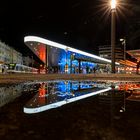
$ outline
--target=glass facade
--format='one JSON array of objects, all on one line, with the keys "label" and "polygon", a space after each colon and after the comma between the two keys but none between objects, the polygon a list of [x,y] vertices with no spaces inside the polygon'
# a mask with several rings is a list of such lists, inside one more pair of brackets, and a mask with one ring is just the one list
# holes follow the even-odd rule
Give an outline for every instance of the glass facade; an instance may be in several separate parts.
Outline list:
[{"label": "glass facade", "polygon": [[[100,57],[93,54],[88,53],[74,48],[45,39],[39,37],[33,36],[28,36],[24,38],[24,40],[25,44],[35,53],[44,64],[43,68],[45,69],[46,67],[46,72],[49,73],[83,73],[83,74],[99,72],[106,72],[104,71],[110,72],[110,68],[111,60]],[[43,56],[39,54],[47,55],[46,56],[46,63],[41,57]],[[46,50],[42,50],[41,47],[42,46],[46,46]],[[43,45],[40,46],[40,43],[41,44]]]},{"label": "glass facade", "polygon": [[74,53],[70,51],[65,50],[52,47],[48,46],[47,45],[48,57],[48,64],[49,72],[52,73],[57,73],[55,72],[62,73],[86,73],[84,74],[88,73],[92,73],[95,67],[96,68],[97,66],[98,65],[91,60],[87,60],[90,58],[85,56],[84,56],[77,53]]}]

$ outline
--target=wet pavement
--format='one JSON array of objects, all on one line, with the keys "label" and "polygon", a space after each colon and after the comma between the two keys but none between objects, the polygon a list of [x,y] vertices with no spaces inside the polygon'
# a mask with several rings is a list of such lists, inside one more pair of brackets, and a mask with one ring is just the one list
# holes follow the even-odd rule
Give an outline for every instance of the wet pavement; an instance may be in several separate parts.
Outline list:
[{"label": "wet pavement", "polygon": [[[138,101],[126,100],[132,94],[131,90],[125,93],[122,89],[120,90],[113,90],[109,91],[75,102],[62,106],[58,108],[55,108],[38,113],[28,114],[24,113],[24,106],[38,94],[38,86],[29,86],[29,88],[23,85],[17,86],[16,90],[11,88],[9,94],[1,96],[6,99],[10,98],[6,104],[1,105],[0,112],[0,139],[7,140],[18,139],[16,140],[29,139],[57,140],[139,140],[140,132],[140,102]],[[3,88],[3,92],[8,93],[8,90],[4,89]],[[10,93],[14,95],[14,98],[10,97]]]},{"label": "wet pavement", "polygon": [[38,81],[55,80],[84,80],[88,79],[93,80],[111,80],[115,81],[113,80],[122,81],[140,81],[140,75],[138,74],[111,74],[103,73],[87,74],[26,74],[22,73],[24,74],[0,74],[0,86],[2,86],[6,84],[10,85],[12,84],[21,83],[29,81]]}]

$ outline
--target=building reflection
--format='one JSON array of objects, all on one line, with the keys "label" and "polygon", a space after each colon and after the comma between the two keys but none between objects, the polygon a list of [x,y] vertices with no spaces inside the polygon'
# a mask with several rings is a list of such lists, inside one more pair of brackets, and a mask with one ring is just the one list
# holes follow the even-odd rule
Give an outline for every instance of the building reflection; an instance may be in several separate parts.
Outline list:
[{"label": "building reflection", "polygon": [[24,110],[25,113],[36,113],[47,110],[49,109],[58,107],[62,105],[76,101],[82,99],[95,95],[102,93],[106,91],[111,90],[111,88],[107,86],[104,82],[98,83],[91,81],[60,81],[58,82],[53,82],[41,83],[37,94],[25,105]]},{"label": "building reflection", "polygon": [[125,94],[127,100],[132,101],[140,101],[140,83],[138,82],[137,82],[133,83],[135,82],[129,83],[125,82],[127,83],[121,84],[118,86],[118,90],[125,91],[126,92],[126,96]]},{"label": "building reflection", "polygon": [[45,96],[47,91],[46,90],[45,83],[42,83],[40,87],[39,88],[38,95],[39,93],[38,97],[39,96],[38,100],[39,104],[43,104],[47,101],[45,101]]},{"label": "building reflection", "polygon": [[129,81],[129,83],[127,82],[123,83],[120,83],[118,86],[118,90],[122,90],[129,91],[133,90],[131,91],[135,90],[140,89],[140,83],[136,82],[135,83],[133,82],[130,83]]},{"label": "building reflection", "polygon": [[10,86],[6,87],[8,86],[2,87],[0,87],[0,107],[1,107],[6,104],[12,101],[16,98],[22,95],[21,94],[21,93],[23,85],[12,85],[14,86]]},{"label": "building reflection", "polygon": [[[125,95],[124,91],[119,91],[115,89],[112,88],[112,90],[102,93],[98,96],[98,102],[97,106],[98,112],[97,110],[99,117],[97,118],[98,122],[101,122],[107,126],[108,125],[113,126],[115,121],[120,119],[122,115],[122,112],[126,111],[125,110],[125,101],[126,99],[124,95]],[[101,121],[104,120],[104,122]]]},{"label": "building reflection", "polygon": [[110,126],[116,125],[116,121],[121,119],[122,115],[122,113],[127,113],[128,110],[130,110],[130,107],[127,105],[130,104],[130,101],[133,101],[134,104],[134,101],[140,101],[140,86],[139,82],[129,82],[131,83],[125,82],[121,82],[123,83],[117,83],[116,86],[118,88],[112,88],[112,90],[99,94],[98,98],[98,102],[97,106],[98,110],[97,112],[98,112],[100,117],[99,117],[96,119],[100,122],[102,122],[102,117],[104,121],[103,123],[107,125],[112,125]]},{"label": "building reflection", "polygon": [[0,107],[1,107],[8,103],[13,101],[17,98],[21,96],[22,94],[27,93],[28,93],[28,94],[32,92],[35,93],[36,93],[36,89],[39,87],[37,85],[29,84],[30,83],[25,83],[25,84],[9,85],[1,87],[0,88]]}]

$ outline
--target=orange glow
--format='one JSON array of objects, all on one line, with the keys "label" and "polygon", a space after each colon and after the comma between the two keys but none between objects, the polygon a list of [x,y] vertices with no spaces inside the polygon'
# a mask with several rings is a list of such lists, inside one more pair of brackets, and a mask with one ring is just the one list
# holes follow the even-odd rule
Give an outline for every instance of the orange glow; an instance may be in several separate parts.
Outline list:
[{"label": "orange glow", "polygon": [[39,95],[40,97],[44,97],[45,95],[45,89],[44,88],[40,88],[39,91]]},{"label": "orange glow", "polygon": [[119,85],[119,90],[126,90],[126,91],[137,88],[140,88],[140,84],[133,84],[127,83],[129,84],[125,84]]},{"label": "orange glow", "polygon": [[41,105],[45,104],[46,101],[45,100],[46,91],[45,88],[45,83],[41,84],[41,87],[39,89],[39,93],[38,91],[39,96],[38,100],[39,104],[43,104]]},{"label": "orange glow", "polygon": [[39,47],[39,52],[38,50],[39,54],[39,58],[45,63],[46,63],[46,45],[44,44],[39,44],[38,49]]}]

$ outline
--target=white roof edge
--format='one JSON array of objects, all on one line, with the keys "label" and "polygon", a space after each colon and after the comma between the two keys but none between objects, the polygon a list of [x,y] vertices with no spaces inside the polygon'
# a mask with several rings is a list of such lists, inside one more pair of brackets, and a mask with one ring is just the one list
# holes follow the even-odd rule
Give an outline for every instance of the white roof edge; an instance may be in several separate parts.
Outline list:
[{"label": "white roof edge", "polygon": [[[40,37],[34,36],[25,36],[24,39],[25,44],[27,42],[33,41],[42,43],[48,45],[58,48],[66,50],[64,49],[66,49],[73,52],[81,54],[87,56],[97,59],[110,63],[111,63],[111,60],[100,57],[86,52],[73,48],[62,44],[51,41]],[[117,66],[118,65],[120,64],[116,62]]]}]

